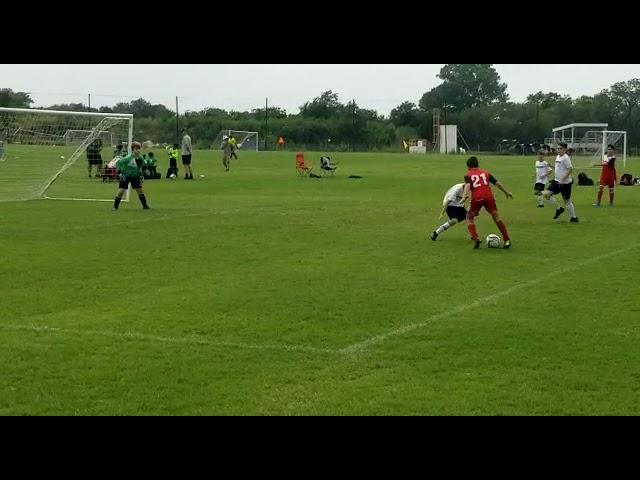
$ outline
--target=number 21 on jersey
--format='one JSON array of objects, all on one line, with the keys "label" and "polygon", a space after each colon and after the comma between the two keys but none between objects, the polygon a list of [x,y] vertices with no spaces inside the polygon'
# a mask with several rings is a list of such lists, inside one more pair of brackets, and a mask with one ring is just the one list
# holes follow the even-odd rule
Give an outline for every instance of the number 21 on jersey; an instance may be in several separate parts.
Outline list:
[{"label": "number 21 on jersey", "polygon": [[479,175],[472,175],[471,178],[473,185],[474,188],[479,188],[482,186],[488,186],[489,184],[485,173],[483,173]]}]

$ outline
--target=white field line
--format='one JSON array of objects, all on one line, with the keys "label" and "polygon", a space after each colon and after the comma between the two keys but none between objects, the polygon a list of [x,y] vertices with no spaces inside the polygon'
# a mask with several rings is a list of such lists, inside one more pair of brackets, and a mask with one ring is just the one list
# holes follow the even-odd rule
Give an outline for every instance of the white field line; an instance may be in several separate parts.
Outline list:
[{"label": "white field line", "polygon": [[29,331],[51,333],[58,333],[63,335],[84,336],[100,336],[118,339],[119,340],[138,340],[156,343],[173,344],[188,344],[215,347],[221,347],[254,350],[270,350],[294,352],[321,353],[336,353],[335,350],[315,348],[305,346],[281,344],[273,345],[264,344],[260,345],[235,342],[214,341],[204,337],[194,335],[178,337],[153,335],[134,332],[118,332],[106,330],[87,330],[60,328],[56,327],[32,325],[22,325],[0,324],[0,328],[7,330],[20,331]]},{"label": "white field line", "polygon": [[448,311],[432,316],[421,322],[410,324],[383,334],[376,335],[338,350],[297,345],[277,344],[255,344],[215,341],[199,336],[168,337],[132,332],[118,332],[106,330],[88,330],[70,329],[45,326],[0,324],[0,329],[24,331],[49,332],[82,336],[101,336],[119,339],[139,340],[160,343],[201,345],[206,346],[258,350],[271,350],[278,351],[349,355],[363,352],[370,348],[380,344],[391,338],[407,334],[427,326],[435,321],[444,319],[485,304],[493,302],[508,296],[515,292],[529,288],[534,285],[555,278],[559,275],[573,271],[607,258],[622,254],[638,247],[640,242],[625,248],[606,253],[553,272],[494,294],[483,297],[469,303],[458,306]]},{"label": "white field line", "polygon": [[562,274],[573,271],[590,264],[595,263],[601,260],[627,252],[639,246],[640,242],[634,245],[614,251],[609,252],[555,271],[551,273],[529,281],[515,285],[510,288],[497,293],[480,298],[470,303],[458,306],[448,311],[434,315],[421,322],[410,324],[389,332],[370,337],[364,340],[350,345],[340,350],[339,353],[346,354],[352,354],[365,351],[369,348],[380,344],[391,338],[407,334],[421,328],[423,328],[435,321],[441,320],[482,305],[494,302],[515,292],[529,288],[534,285],[555,278]]}]

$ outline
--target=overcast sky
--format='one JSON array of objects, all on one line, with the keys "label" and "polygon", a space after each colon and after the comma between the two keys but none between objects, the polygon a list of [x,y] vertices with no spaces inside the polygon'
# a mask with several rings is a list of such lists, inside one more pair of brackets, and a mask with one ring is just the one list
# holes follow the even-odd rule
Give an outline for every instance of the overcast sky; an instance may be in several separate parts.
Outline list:
[{"label": "overcast sky", "polygon": [[[351,65],[315,64],[181,65],[142,65],[134,70],[131,66],[101,64],[97,65],[33,64],[9,65],[3,63],[0,67],[0,87],[29,92],[35,101],[34,107],[63,103],[88,103],[87,94],[91,93],[91,105],[97,107],[142,97],[153,103],[162,103],[173,109],[176,95],[180,97],[180,111],[197,110],[210,106],[231,110],[248,110],[263,106],[267,96],[270,104],[286,109],[290,113],[297,113],[300,105],[327,90],[338,93],[342,103],[355,99],[361,107],[374,109],[385,115],[405,100],[418,102],[422,94],[441,83],[436,77],[442,65],[426,64],[361,64]],[[592,95],[616,82],[640,77],[640,64],[606,65],[584,64],[565,65],[513,64],[496,64],[495,67],[506,84],[512,101],[523,101],[528,94],[540,91],[552,91],[573,96]]]}]

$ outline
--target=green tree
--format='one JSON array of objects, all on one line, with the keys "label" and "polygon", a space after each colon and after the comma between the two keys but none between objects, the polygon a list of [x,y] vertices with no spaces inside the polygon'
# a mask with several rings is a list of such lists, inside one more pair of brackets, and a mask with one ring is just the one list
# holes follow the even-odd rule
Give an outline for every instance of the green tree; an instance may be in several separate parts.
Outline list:
[{"label": "green tree", "polygon": [[[269,119],[279,119],[286,118],[287,114],[286,110],[276,106],[268,106],[268,113]],[[265,116],[265,108],[256,108],[251,111],[251,116],[258,119],[264,120]]]},{"label": "green tree", "polygon": [[141,98],[128,102],[122,102],[118,103],[113,107],[112,111],[116,113],[130,113],[137,117],[143,118],[164,117],[175,115],[175,113],[169,110],[163,105],[159,104],[153,105],[149,102]]},{"label": "green tree", "polygon": [[544,108],[548,108],[561,101],[571,101],[570,97],[564,96],[554,92],[545,93],[540,90],[538,93],[532,94],[527,97],[527,103],[537,104]]},{"label": "green tree", "polygon": [[0,107],[13,108],[29,108],[33,101],[28,93],[24,92],[15,92],[9,88],[2,88],[0,91]]},{"label": "green tree", "polygon": [[392,110],[390,114],[390,121],[397,127],[403,126],[418,127],[421,123],[423,117],[420,110],[413,102],[406,101]]},{"label": "green tree", "polygon": [[500,76],[491,64],[447,64],[441,70],[437,77],[444,81],[441,85],[424,94],[420,102],[420,106],[424,110],[445,105],[451,106],[452,111],[460,111],[470,108],[498,103],[508,102],[507,85],[500,82]]},{"label": "green tree", "polygon": [[317,118],[328,119],[336,116],[343,111],[345,107],[339,102],[338,95],[330,90],[324,92],[318,97],[314,98],[311,102],[307,102],[300,107],[300,116],[307,118]]},{"label": "green tree", "polygon": [[617,108],[623,119],[623,124],[627,130],[631,127],[631,120],[634,114],[640,108],[640,79],[632,79],[627,81],[615,83],[607,92],[608,96]]},{"label": "green tree", "polygon": [[94,112],[98,112],[98,109],[93,108],[89,109],[87,106],[82,103],[72,103],[68,104],[58,104],[50,106],[45,109],[49,110],[66,111],[81,112],[85,112],[89,111]]}]

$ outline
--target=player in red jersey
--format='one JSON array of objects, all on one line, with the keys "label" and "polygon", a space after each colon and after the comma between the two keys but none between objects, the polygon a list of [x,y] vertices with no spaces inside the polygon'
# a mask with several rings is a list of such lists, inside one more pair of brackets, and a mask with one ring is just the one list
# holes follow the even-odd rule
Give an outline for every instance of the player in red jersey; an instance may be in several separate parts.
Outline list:
[{"label": "player in red jersey", "polygon": [[612,145],[608,145],[607,153],[602,162],[602,170],[599,182],[599,190],[597,196],[597,202],[592,206],[596,207],[600,207],[603,194],[605,187],[609,187],[609,192],[610,206],[613,206],[615,194],[615,187],[617,180],[617,175],[615,167],[615,163],[616,159],[615,154],[615,150]]},{"label": "player in red jersey", "polygon": [[513,199],[513,195],[498,181],[487,171],[480,169],[478,159],[474,156],[467,161],[467,165],[469,169],[465,178],[465,185],[462,204],[468,199],[471,191],[471,205],[468,211],[467,222],[468,229],[475,244],[473,249],[478,249],[482,242],[479,239],[475,223],[475,217],[477,217],[482,207],[486,209],[492,217],[503,236],[505,249],[509,249],[511,246],[510,238],[504,222],[500,219],[490,184],[496,185],[502,191],[503,191],[508,199]]}]

